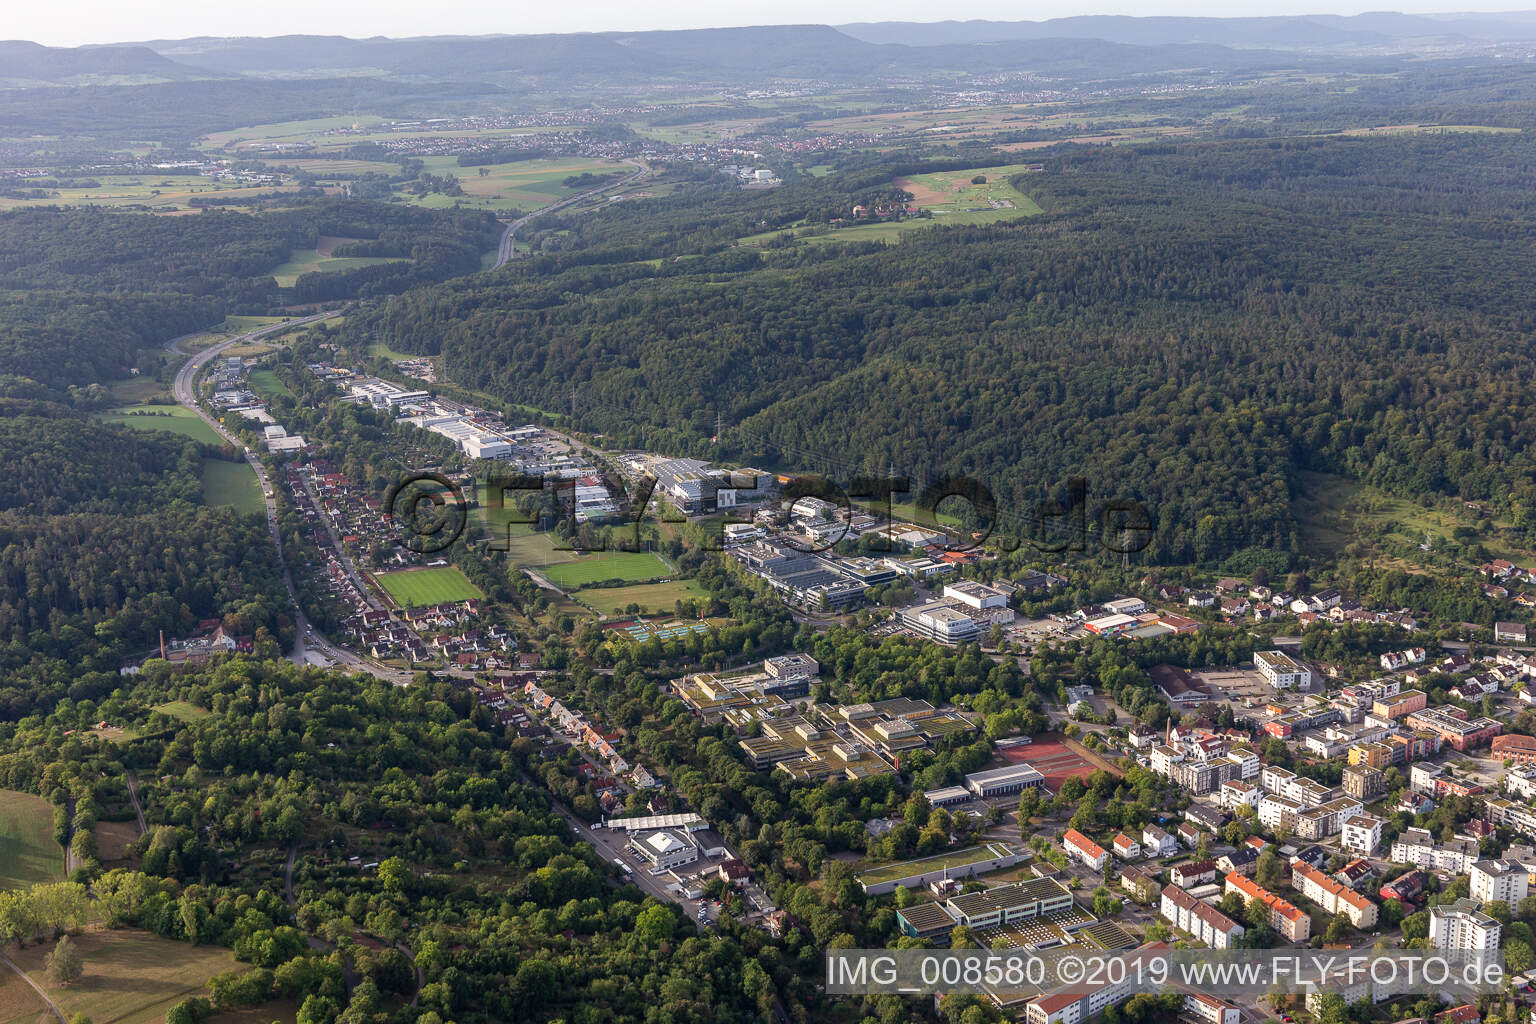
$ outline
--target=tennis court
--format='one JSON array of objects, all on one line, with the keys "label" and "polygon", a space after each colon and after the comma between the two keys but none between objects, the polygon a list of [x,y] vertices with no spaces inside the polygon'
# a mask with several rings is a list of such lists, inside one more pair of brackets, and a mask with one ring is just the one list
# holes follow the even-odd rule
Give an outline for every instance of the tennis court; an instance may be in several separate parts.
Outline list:
[{"label": "tennis court", "polygon": [[1057,791],[1065,780],[1074,777],[1084,780],[1093,772],[1102,768],[1114,771],[1108,764],[1099,764],[1071,746],[1060,736],[1046,734],[1035,737],[1033,743],[1001,750],[1001,755],[1010,762],[1031,765],[1044,776],[1046,786],[1053,792]]}]

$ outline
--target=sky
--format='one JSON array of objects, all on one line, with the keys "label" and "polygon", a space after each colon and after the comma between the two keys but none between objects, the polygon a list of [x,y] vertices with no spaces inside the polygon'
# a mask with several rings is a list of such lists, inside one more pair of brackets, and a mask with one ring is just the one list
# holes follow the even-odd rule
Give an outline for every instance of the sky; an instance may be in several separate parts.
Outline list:
[{"label": "sky", "polygon": [[[273,36],[293,33],[365,36],[463,35],[691,28],[762,24],[835,24],[863,21],[934,21],[939,19],[1036,20],[1084,14],[1211,16],[1247,15],[1354,14],[1378,9],[1428,14],[1458,9],[1444,0],[1337,2],[1325,0],[1253,0],[1236,8],[1229,0],[1045,0],[1029,5],[996,0],[966,0],[954,5],[935,5],[929,0],[788,0],[762,5],[728,5],[700,0],[675,0],[663,5],[640,5],[628,0],[594,0],[565,4],[513,0],[499,3],[494,0],[374,0],[366,5],[325,0],[268,0],[260,4],[210,3],[206,0],[149,0],[145,3],[125,3],[120,0],[52,0],[46,3],[9,4],[0,36],[62,46],[198,36]],[[1536,6],[1532,0],[1474,0],[1477,11],[1526,10]]]}]

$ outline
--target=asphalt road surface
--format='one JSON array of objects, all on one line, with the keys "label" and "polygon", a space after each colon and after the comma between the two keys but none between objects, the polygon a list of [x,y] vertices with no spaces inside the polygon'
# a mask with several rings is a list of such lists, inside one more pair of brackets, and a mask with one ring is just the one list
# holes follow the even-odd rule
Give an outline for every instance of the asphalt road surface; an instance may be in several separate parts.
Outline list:
[{"label": "asphalt road surface", "polygon": [[[291,571],[284,557],[278,524],[274,485],[265,467],[255,454],[197,403],[194,384],[198,371],[230,348],[258,339],[262,336],[321,321],[337,314],[333,311],[285,321],[254,330],[192,353],[178,372],[173,384],[173,394],[178,402],[194,412],[231,445],[241,450],[256,474],[262,489],[270,535],[277,553],[295,624],[295,644],[288,657],[297,664],[335,664],[352,671],[363,672],[402,686],[410,681],[412,674],[376,664],[332,643],[309,623],[301,609]],[[182,338],[172,340],[168,347],[175,355],[189,355],[180,346]]]},{"label": "asphalt road surface", "polygon": [[570,197],[528,213],[507,226],[499,243],[497,260],[492,269],[500,269],[514,256],[514,241],[517,230],[534,218],[582,201],[609,190],[631,184],[649,171],[648,166],[640,162],[635,172],[619,181],[607,183],[599,187]]}]

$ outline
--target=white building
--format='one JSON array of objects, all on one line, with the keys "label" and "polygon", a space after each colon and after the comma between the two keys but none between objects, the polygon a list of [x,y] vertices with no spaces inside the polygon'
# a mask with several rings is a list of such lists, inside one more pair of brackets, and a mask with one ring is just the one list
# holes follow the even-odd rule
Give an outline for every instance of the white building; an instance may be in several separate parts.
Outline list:
[{"label": "white building", "polygon": [[1141,838],[1141,844],[1149,857],[1162,857],[1174,855],[1178,850],[1178,844],[1176,838],[1157,825],[1149,824],[1143,827]]},{"label": "white building", "polygon": [[1222,806],[1229,809],[1234,809],[1240,806],[1247,806],[1256,807],[1261,798],[1262,794],[1258,787],[1249,782],[1238,780],[1229,780],[1222,784],[1219,797]]},{"label": "white building", "polygon": [[1261,799],[1258,805],[1257,814],[1260,823],[1271,831],[1279,829],[1295,830],[1297,816],[1303,807],[1297,802],[1280,796],[1268,795]]},{"label": "white building", "polygon": [[1355,814],[1344,821],[1341,833],[1341,847],[1362,857],[1368,858],[1372,856],[1380,843],[1384,822],[1381,818],[1366,814]]},{"label": "white building", "polygon": [[1446,951],[1493,951],[1499,948],[1501,926],[1497,921],[1480,911],[1475,900],[1461,899],[1453,903],[1430,908],[1430,941],[1435,948]]},{"label": "white building", "polygon": [[632,844],[631,848],[650,862],[656,869],[671,869],[699,860],[700,852],[697,843],[689,833],[679,830],[663,829],[655,832]]},{"label": "white building", "polygon": [[1177,885],[1170,884],[1162,890],[1159,912],[1177,928],[1213,948],[1222,949],[1232,948],[1236,940],[1245,932],[1242,927],[1213,906],[1198,899]]},{"label": "white building", "polygon": [[1394,842],[1391,849],[1390,861],[1408,864],[1416,867],[1459,874],[1469,874],[1472,865],[1481,858],[1478,844],[1469,838],[1457,837],[1446,843],[1437,842],[1425,828],[1407,828]]},{"label": "white building", "polygon": [[943,644],[955,644],[974,639],[981,634],[980,624],[973,616],[967,613],[964,606],[953,600],[945,599],[902,610],[900,616],[902,623],[914,632]]},{"label": "white building", "polygon": [[1210,1024],[1241,1024],[1242,1012],[1239,1007],[1213,996],[1200,992],[1189,992],[1185,995],[1183,1007],[1185,1014],[1194,1020]]},{"label": "white building", "polygon": [[1281,651],[1273,651],[1256,652],[1253,656],[1253,663],[1266,680],[1278,690],[1282,690],[1308,686],[1311,681],[1311,671]]},{"label": "white building", "polygon": [[1483,904],[1493,901],[1502,901],[1512,910],[1528,893],[1528,872],[1522,865],[1510,863],[1502,860],[1483,860],[1470,865],[1470,896]]}]

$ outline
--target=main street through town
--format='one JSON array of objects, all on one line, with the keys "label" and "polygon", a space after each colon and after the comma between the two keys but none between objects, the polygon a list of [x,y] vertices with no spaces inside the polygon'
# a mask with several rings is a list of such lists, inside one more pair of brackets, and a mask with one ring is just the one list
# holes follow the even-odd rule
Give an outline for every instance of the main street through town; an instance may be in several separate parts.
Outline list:
[{"label": "main street through town", "polygon": [[257,340],[265,336],[322,321],[338,314],[333,311],[283,321],[256,329],[189,353],[182,346],[185,338],[174,339],[168,347],[173,354],[189,357],[175,376],[172,393],[178,402],[195,413],[230,445],[241,450],[255,473],[262,489],[269,532],[274,545],[288,595],[295,627],[294,647],[287,657],[297,664],[337,665],[352,671],[364,672],[398,685],[409,683],[412,674],[361,657],[330,641],[308,621],[302,610],[291,571],[284,554],[278,522],[275,486],[265,466],[254,452],[197,402],[195,381],[202,369],[231,348]]}]

